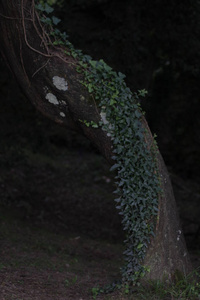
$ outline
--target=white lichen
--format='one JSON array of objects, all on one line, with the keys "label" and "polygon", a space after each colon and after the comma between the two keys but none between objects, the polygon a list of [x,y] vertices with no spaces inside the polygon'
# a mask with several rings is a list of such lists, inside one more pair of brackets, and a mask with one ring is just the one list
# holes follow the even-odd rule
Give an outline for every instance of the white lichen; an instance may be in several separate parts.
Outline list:
[{"label": "white lichen", "polygon": [[85,97],[82,95],[80,95],[80,100],[83,101],[85,100]]},{"label": "white lichen", "polygon": [[101,112],[100,115],[104,125],[105,125],[109,123],[107,119],[106,118],[106,113],[105,112]]},{"label": "white lichen", "polygon": [[55,76],[51,79],[53,80],[53,84],[55,85],[57,89],[65,91],[68,90],[68,85],[67,81],[63,78],[58,76]]},{"label": "white lichen", "polygon": [[64,112],[60,112],[60,116],[63,117],[65,117],[66,116]]},{"label": "white lichen", "polygon": [[58,105],[59,103],[56,97],[56,96],[51,93],[47,93],[46,97],[45,98],[51,103],[55,105]]},{"label": "white lichen", "polygon": [[180,239],[181,233],[182,233],[181,230],[178,230],[177,233],[177,241],[181,240]]},{"label": "white lichen", "polygon": [[44,86],[43,89],[46,94],[48,90],[48,87],[46,86]]},{"label": "white lichen", "polygon": [[112,140],[114,139],[113,134],[114,129],[114,125],[110,124],[107,119],[106,116],[106,112],[102,111],[100,113],[101,119],[103,123],[103,124],[109,126],[107,127],[108,129],[107,136],[112,138],[110,139]]},{"label": "white lichen", "polygon": [[66,106],[66,102],[63,100],[60,101],[61,104]]}]

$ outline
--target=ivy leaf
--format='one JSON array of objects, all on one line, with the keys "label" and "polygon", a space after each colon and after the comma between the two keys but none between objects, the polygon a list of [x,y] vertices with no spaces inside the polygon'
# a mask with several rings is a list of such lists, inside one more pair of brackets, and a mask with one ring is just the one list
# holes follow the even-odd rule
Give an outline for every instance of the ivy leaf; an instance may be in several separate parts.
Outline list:
[{"label": "ivy leaf", "polygon": [[112,171],[118,168],[119,166],[119,164],[114,164],[110,169],[110,171]]},{"label": "ivy leaf", "polygon": [[111,98],[110,103],[111,106],[117,103],[118,102],[114,99],[112,99]]},{"label": "ivy leaf", "polygon": [[124,73],[118,72],[118,75],[120,79],[123,79],[127,76],[123,74]]},{"label": "ivy leaf", "polygon": [[56,25],[61,21],[60,19],[54,16],[53,15],[52,20],[53,24]]},{"label": "ivy leaf", "polygon": [[39,3],[40,4],[35,5],[35,8],[38,10],[43,12],[44,10],[44,9],[43,5]]},{"label": "ivy leaf", "polygon": [[138,93],[139,96],[143,97],[147,96],[145,95],[148,94],[147,90],[143,89],[141,90],[139,90]]},{"label": "ivy leaf", "polygon": [[48,14],[53,12],[55,10],[53,8],[46,3],[43,5],[40,3],[36,5],[35,4],[35,8],[40,11],[45,12]]},{"label": "ivy leaf", "polygon": [[90,60],[90,62],[89,62],[92,67],[95,68],[96,68],[97,63],[98,62],[94,60]]},{"label": "ivy leaf", "polygon": [[48,14],[49,14],[53,12],[55,10],[53,8],[46,3],[45,2],[44,11]]},{"label": "ivy leaf", "polygon": [[40,19],[44,24],[51,25],[52,23],[52,22],[51,18],[41,17],[41,19]]},{"label": "ivy leaf", "polygon": [[115,198],[115,202],[119,203],[121,200],[121,198],[117,198],[116,200]]},{"label": "ivy leaf", "polygon": [[88,90],[90,94],[91,93],[93,92],[93,86],[91,82],[88,86]]},{"label": "ivy leaf", "polygon": [[142,114],[141,113],[138,109],[135,111],[135,114],[137,118],[140,118]]},{"label": "ivy leaf", "polygon": [[90,122],[90,123],[93,128],[98,128],[100,126],[98,124],[93,121]]}]

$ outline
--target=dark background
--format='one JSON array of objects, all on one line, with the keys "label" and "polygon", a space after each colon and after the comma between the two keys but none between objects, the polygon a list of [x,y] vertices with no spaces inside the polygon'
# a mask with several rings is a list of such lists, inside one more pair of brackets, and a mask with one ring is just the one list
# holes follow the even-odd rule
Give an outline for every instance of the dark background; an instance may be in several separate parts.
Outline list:
[{"label": "dark background", "polygon": [[81,49],[96,59],[102,58],[115,69],[125,74],[127,85],[134,91],[145,88],[149,92],[148,97],[141,103],[147,114],[147,118],[152,131],[157,133],[160,149],[168,166],[173,166],[183,177],[195,179],[199,174],[200,157],[199,153],[200,139],[199,127],[200,123],[199,116],[200,103],[199,99],[200,57],[200,6],[198,1],[161,1],[129,0],[119,1],[105,0],[93,1],[76,0],[64,2],[64,9],[60,13],[63,27],[76,47]]},{"label": "dark background", "polygon": [[[157,139],[159,147],[170,173],[187,243],[190,248],[199,250],[200,246],[200,185],[200,130],[200,102],[199,98],[200,86],[200,4],[197,0],[180,1],[164,0],[160,1],[130,0],[117,1],[113,0],[71,0],[63,2],[62,7],[56,7],[54,14],[62,20],[60,29],[66,31],[71,42],[85,53],[90,55],[96,60],[101,58],[116,70],[125,74],[127,84],[133,92],[144,88],[148,90],[148,96],[141,103],[152,131],[158,135]],[[0,90],[1,94],[0,158],[2,167],[0,177],[0,189],[1,201],[6,205],[19,207],[21,218],[35,218],[46,223],[50,219],[58,223],[63,228],[81,230],[85,233],[95,236],[116,238],[121,238],[119,219],[113,211],[113,205],[105,201],[105,195],[98,191],[98,206],[95,206],[95,193],[100,187],[108,193],[112,193],[112,176],[109,172],[109,168],[90,143],[82,137],[71,132],[65,131],[39,115],[23,95],[15,82],[13,76],[1,58]],[[62,171],[58,165],[62,161],[66,162],[68,154],[68,170]],[[74,193],[80,189],[82,202],[77,200],[81,196]],[[68,205],[62,204],[68,197]],[[105,222],[103,229],[102,225],[102,217]],[[79,187],[79,178],[83,185]],[[53,182],[57,182],[54,190]],[[65,216],[70,212],[70,218]],[[89,190],[84,191],[87,185]],[[113,215],[111,222],[109,216]]]}]

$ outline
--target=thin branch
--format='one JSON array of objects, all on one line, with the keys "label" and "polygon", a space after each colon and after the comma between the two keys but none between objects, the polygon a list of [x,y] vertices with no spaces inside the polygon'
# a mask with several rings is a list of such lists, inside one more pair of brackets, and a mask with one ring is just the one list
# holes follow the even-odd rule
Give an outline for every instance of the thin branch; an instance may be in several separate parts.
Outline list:
[{"label": "thin branch", "polygon": [[27,74],[25,68],[23,60],[22,51],[22,45],[20,36],[18,26],[17,26],[19,37],[20,49],[19,53],[20,51],[20,57],[22,68],[24,72],[25,76],[26,77],[29,84],[30,86],[30,82]]},{"label": "thin branch", "polygon": [[22,19],[22,23],[24,35],[25,41],[27,46],[32,50],[37,53],[46,57],[50,57],[51,59],[52,55],[46,54],[32,47],[29,43],[27,39],[26,28],[25,29],[24,14],[24,0],[21,0],[21,9]]},{"label": "thin branch", "polygon": [[[0,13],[0,16],[6,19],[15,20],[20,20],[23,18],[17,17],[12,17],[6,16]],[[27,18],[24,19],[27,20],[31,21],[31,19]]]},{"label": "thin branch", "polygon": [[[22,20],[22,24],[24,35],[25,42],[28,47],[33,51],[45,57],[51,58],[56,57],[57,57],[63,61],[64,62],[68,64],[76,65],[74,64],[76,63],[69,62],[61,56],[58,54],[47,54],[36,49],[31,46],[28,41],[26,31],[25,25],[24,8],[24,0],[21,0],[21,10]],[[46,49],[46,43],[44,39],[45,38],[41,38],[41,35],[39,35],[41,39],[44,43]],[[40,24],[41,27],[43,31],[43,28],[41,24]],[[46,33],[45,36],[48,36]],[[31,21],[33,22],[33,18]],[[33,6],[33,1],[32,4]],[[34,7],[33,10],[34,12]]]},{"label": "thin branch", "polygon": [[33,73],[32,78],[43,68],[47,65],[50,59],[48,59],[46,63]]}]

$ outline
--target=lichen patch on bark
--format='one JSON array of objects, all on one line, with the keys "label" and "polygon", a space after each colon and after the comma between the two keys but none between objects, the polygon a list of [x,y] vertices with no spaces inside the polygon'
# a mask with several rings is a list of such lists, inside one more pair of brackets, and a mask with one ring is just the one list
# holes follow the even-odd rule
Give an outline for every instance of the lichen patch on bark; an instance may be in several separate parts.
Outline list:
[{"label": "lichen patch on bark", "polygon": [[45,98],[51,103],[55,105],[59,105],[59,103],[56,96],[51,93],[47,93],[47,94]]},{"label": "lichen patch on bark", "polygon": [[53,80],[53,84],[55,85],[57,89],[65,91],[68,90],[68,84],[66,80],[62,77],[56,76],[55,76],[51,79]]},{"label": "lichen patch on bark", "polygon": [[180,238],[182,231],[180,230],[178,230],[177,235],[177,241],[181,240],[180,239]]},{"label": "lichen patch on bark", "polygon": [[106,113],[105,112],[101,112],[101,114],[100,112],[101,118],[103,122],[103,124],[108,124],[109,123],[107,119],[106,118]]},{"label": "lichen patch on bark", "polygon": [[64,112],[60,112],[60,116],[63,117],[65,117],[66,116]]},{"label": "lichen patch on bark", "polygon": [[60,101],[61,104],[66,106],[67,105],[65,101],[63,100]]},{"label": "lichen patch on bark", "polygon": [[80,100],[83,101],[85,100],[85,97],[82,95],[80,95]]}]

